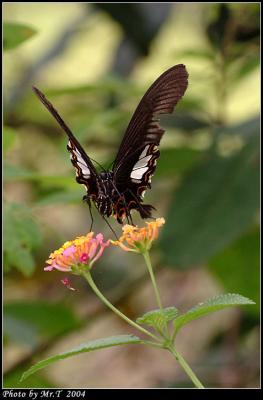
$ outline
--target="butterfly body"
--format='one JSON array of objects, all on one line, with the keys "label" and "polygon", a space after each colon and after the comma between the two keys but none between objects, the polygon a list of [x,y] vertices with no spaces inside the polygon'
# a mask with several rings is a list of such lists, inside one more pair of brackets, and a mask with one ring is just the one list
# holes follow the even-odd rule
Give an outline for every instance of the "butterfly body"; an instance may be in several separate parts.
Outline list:
[{"label": "butterfly body", "polygon": [[150,218],[154,207],[148,204],[142,204],[145,191],[151,187],[151,178],[156,168],[156,164],[160,154],[158,146],[165,130],[159,125],[159,117],[163,114],[170,114],[178,102],[183,96],[188,84],[188,74],[184,65],[180,64],[168,69],[153,83],[145,94],[137,107],[125,133],[111,170],[98,172],[91,160],[69,128],[62,119],[58,113],[40,90],[33,86],[33,90],[44,105],[51,113],[68,136],[69,141],[67,147],[70,154],[71,161],[76,171],[76,180],[85,186],[87,194],[82,198],[90,206],[92,201],[99,212],[104,218],[113,215],[119,223],[123,223],[123,218],[127,218],[128,222],[132,223],[131,210],[137,210],[142,218]]},{"label": "butterfly body", "polygon": [[[120,224],[128,214],[131,218],[130,214],[131,210],[138,210],[143,218],[146,218],[151,216],[150,210],[155,208],[148,205],[142,204],[142,201],[144,193],[139,194],[135,197],[133,193],[126,189],[121,187],[118,190],[118,185],[115,181],[113,171],[104,171],[97,175],[96,186],[97,191],[93,194],[87,187],[87,193],[82,199],[89,204],[91,199],[101,215],[107,217],[114,216]],[[151,186],[149,182],[147,186]]]},{"label": "butterfly body", "polygon": [[113,199],[116,195],[116,194],[113,183],[113,175],[111,171],[103,171],[98,175],[97,179],[97,183],[98,191],[97,196],[95,196],[94,201],[97,206],[98,209],[101,214],[108,217],[112,215],[113,213]]}]

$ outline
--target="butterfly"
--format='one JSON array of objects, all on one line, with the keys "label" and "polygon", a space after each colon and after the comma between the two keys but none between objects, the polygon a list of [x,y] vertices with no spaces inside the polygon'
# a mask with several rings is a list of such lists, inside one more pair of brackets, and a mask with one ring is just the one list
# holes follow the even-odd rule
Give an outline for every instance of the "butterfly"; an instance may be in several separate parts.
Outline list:
[{"label": "butterfly", "polygon": [[142,98],[135,111],[126,130],[115,159],[110,170],[97,171],[91,160],[77,139],[50,102],[40,90],[33,86],[33,90],[43,104],[57,121],[68,137],[67,148],[70,154],[71,161],[76,171],[76,181],[84,186],[87,194],[82,198],[89,206],[91,212],[91,201],[105,220],[112,215],[122,224],[125,217],[128,222],[133,224],[130,210],[137,210],[142,218],[150,218],[154,207],[149,204],[143,204],[143,198],[146,190],[151,187],[151,178],[156,168],[156,164],[160,154],[158,147],[165,130],[160,126],[159,115],[172,113],[174,108],[185,92],[188,85],[188,74],[183,64],[178,64],[165,71],[150,87]]}]

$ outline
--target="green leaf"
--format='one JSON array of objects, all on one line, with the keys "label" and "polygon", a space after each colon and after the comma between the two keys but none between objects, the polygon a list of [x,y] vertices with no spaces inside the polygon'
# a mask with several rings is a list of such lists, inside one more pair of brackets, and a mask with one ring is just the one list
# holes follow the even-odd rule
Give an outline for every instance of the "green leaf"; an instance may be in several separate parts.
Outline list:
[{"label": "green leaf", "polygon": [[12,128],[8,127],[4,127],[3,132],[3,147],[4,153],[11,148],[15,140],[16,136],[16,130]]},{"label": "green leaf", "polygon": [[[59,203],[68,203],[66,204],[72,203],[76,203],[80,204],[83,194],[77,187],[75,191],[71,190],[66,191],[62,190],[58,192],[51,193],[42,197],[39,201],[35,202],[37,206],[46,206],[50,204]],[[82,191],[84,190],[81,187]]]},{"label": "green leaf", "polygon": [[246,55],[239,65],[237,71],[236,69],[232,75],[231,80],[229,80],[230,85],[232,86],[240,82],[242,79],[247,77],[247,75],[251,73],[254,69],[258,68],[260,64],[259,65],[260,60],[257,54],[253,54],[249,55]]},{"label": "green leaf", "polygon": [[92,84],[73,86],[66,87],[60,88],[43,88],[43,92],[45,93],[47,97],[66,95],[76,95],[78,96],[82,94],[100,94],[104,96],[108,94],[117,94],[123,96],[124,92],[125,93],[140,95],[144,89],[135,84],[135,82],[125,80],[117,76],[113,76],[107,75],[108,76],[103,78]]},{"label": "green leaf", "polygon": [[171,115],[162,117],[161,121],[165,129],[166,128],[170,127],[172,128],[176,128],[184,130],[189,134],[189,133],[193,133],[194,131],[207,128],[211,125],[209,121],[202,119],[204,118],[194,116],[192,113],[188,112],[180,112],[182,113],[178,113],[175,115]]},{"label": "green leaf", "polygon": [[162,310],[158,309],[150,311],[146,313],[142,316],[138,318],[137,318],[136,322],[140,324],[144,324],[156,328],[157,331],[162,332],[164,327],[167,323],[168,322],[174,319],[175,319],[178,314],[178,310],[174,307],[167,307]]},{"label": "green leaf", "polygon": [[196,49],[192,48],[194,49],[189,49],[182,51],[179,52],[179,55],[177,52],[177,56],[180,57],[194,58],[196,59],[213,61],[215,58],[215,52],[205,48],[198,48]]},{"label": "green leaf", "polygon": [[203,155],[203,151],[195,150],[189,148],[183,147],[185,148],[167,149],[161,150],[161,157],[158,164],[158,167],[155,173],[155,176],[158,177],[168,176],[178,174],[182,174],[189,170],[196,164],[200,161]]},{"label": "green leaf", "polygon": [[7,264],[5,267],[7,270],[11,267],[17,267],[24,275],[29,276],[31,275],[34,269],[34,261],[32,251],[40,245],[42,238],[41,233],[37,224],[34,220],[32,213],[26,206],[16,203],[5,203],[4,208],[4,253]]},{"label": "green leaf", "polygon": [[35,262],[33,257],[29,249],[30,248],[24,248],[22,243],[15,238],[14,237],[11,244],[10,242],[10,246],[5,246],[5,252],[6,250],[5,259],[6,263],[5,267],[5,271],[9,271],[10,267],[15,267],[24,275],[28,277],[32,275],[34,271],[35,267]]},{"label": "green leaf", "polygon": [[[45,377],[42,377],[41,374],[38,374],[34,376],[30,376],[24,384],[23,382],[23,388],[38,388],[36,389],[45,388],[56,388],[57,386],[52,382]],[[21,377],[22,371],[23,373],[23,368],[19,367],[14,370],[13,369],[8,373],[4,375],[3,380],[3,387],[8,389],[13,388],[11,389],[16,388],[21,389],[21,384],[19,381]]]},{"label": "green leaf", "polygon": [[227,158],[212,153],[190,172],[186,177],[179,188],[174,194],[174,200],[166,218],[167,223],[161,238],[161,246],[167,263],[180,268],[186,268],[204,262],[228,246],[248,230],[255,220],[259,205],[259,168],[258,164],[259,150],[258,137],[253,136],[248,143],[239,153]]},{"label": "green leaf", "polygon": [[135,336],[131,335],[121,335],[105,338],[99,339],[87,342],[82,344],[77,347],[65,352],[56,355],[48,358],[37,363],[26,371],[23,374],[20,381],[22,381],[34,373],[38,370],[43,368],[57,361],[83,353],[94,351],[100,349],[121,345],[128,344],[137,344],[142,343],[141,339]]},{"label": "green leaf", "polygon": [[18,46],[24,42],[25,41],[29,39],[37,33],[37,31],[31,27],[21,24],[7,22],[3,24],[3,46],[4,50],[7,50],[12,49]]},{"label": "green leaf", "polygon": [[213,130],[215,135],[222,135],[220,134],[228,135],[239,135],[245,138],[254,135],[258,135],[260,131],[260,117],[257,115],[241,123],[235,124],[225,127],[219,127]]},{"label": "green leaf", "polygon": [[247,312],[256,316],[259,316],[260,308],[260,234],[258,226],[252,229],[237,240],[229,247],[220,252],[209,261],[209,269],[217,279],[218,278],[223,285],[225,290],[230,292],[235,291],[241,292],[246,296],[255,299],[256,303],[255,307],[248,307]]},{"label": "green leaf", "polygon": [[34,180],[37,175],[37,174],[26,169],[20,166],[16,166],[6,162],[5,161],[3,171],[4,169],[4,179],[7,183],[9,181],[24,180]]},{"label": "green leaf", "polygon": [[181,315],[174,320],[174,325],[177,332],[181,327],[190,322],[201,317],[213,312],[221,310],[225,308],[239,305],[243,305],[256,304],[251,300],[238,294],[222,294],[224,295],[219,295],[205,301],[192,308],[184,314]]},{"label": "green leaf", "polygon": [[9,164],[10,163],[4,162],[4,177],[5,181],[35,181],[41,183],[41,185],[60,187],[77,187],[76,182],[72,179],[72,175],[68,176],[60,175],[42,175],[24,168]]},{"label": "green leaf", "polygon": [[[7,335],[17,341],[22,339],[18,334],[19,328],[23,333],[23,341],[31,335],[34,335],[36,342],[42,337],[49,338],[69,331],[81,325],[80,321],[69,307],[61,303],[53,304],[38,301],[30,302],[23,302],[22,301],[9,303],[4,305],[4,318],[7,319],[7,324],[4,325]],[[17,326],[16,332],[9,330],[16,324]],[[28,327],[28,333],[26,330],[26,324]]]},{"label": "green leaf", "polygon": [[228,4],[222,3],[218,5],[217,14],[214,20],[210,22],[205,31],[208,39],[209,39],[214,49],[222,52],[228,27],[231,22],[231,10]]},{"label": "green leaf", "polygon": [[33,348],[38,344],[38,335],[36,326],[35,326],[27,321],[24,321],[20,319],[15,318],[11,315],[5,314],[3,317],[3,321],[4,335],[9,341],[24,345]]}]

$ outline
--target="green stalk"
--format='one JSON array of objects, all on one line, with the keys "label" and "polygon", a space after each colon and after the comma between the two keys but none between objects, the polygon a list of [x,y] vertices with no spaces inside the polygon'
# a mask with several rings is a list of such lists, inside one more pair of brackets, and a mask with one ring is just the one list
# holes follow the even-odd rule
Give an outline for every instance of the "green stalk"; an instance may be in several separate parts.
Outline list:
[{"label": "green stalk", "polygon": [[156,336],[139,325],[130,319],[120,311],[111,304],[104,296],[100,291],[96,285],[91,275],[90,271],[85,271],[87,272],[82,272],[82,274],[85,278],[95,293],[108,308],[109,308],[116,314],[130,325],[141,331],[143,333],[149,336],[153,339],[159,341],[160,339]]},{"label": "green stalk", "polygon": [[152,283],[154,289],[156,300],[160,310],[164,309],[163,308],[161,301],[159,292],[155,278],[150,258],[149,253],[150,252],[146,251],[142,253],[145,260]]},{"label": "green stalk", "polygon": [[177,351],[173,346],[169,346],[168,348],[169,350],[174,356],[178,362],[184,370],[194,384],[198,389],[204,389],[204,387],[203,385],[194,373],[190,367],[184,359]]},{"label": "green stalk", "polygon": [[[146,251],[142,253],[148,269],[155,294],[156,300],[160,310],[163,310],[163,308],[161,300],[159,291],[155,278],[151,262],[149,253],[150,252]],[[168,339],[170,335],[169,334],[168,324],[166,322],[165,329],[165,333],[163,332],[160,334],[167,339]]]}]

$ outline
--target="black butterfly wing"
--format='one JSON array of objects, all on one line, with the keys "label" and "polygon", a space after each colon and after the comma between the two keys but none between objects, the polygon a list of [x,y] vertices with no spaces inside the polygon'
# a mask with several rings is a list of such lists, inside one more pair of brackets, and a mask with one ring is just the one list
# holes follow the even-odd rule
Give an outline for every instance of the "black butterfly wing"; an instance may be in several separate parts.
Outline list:
[{"label": "black butterfly wing", "polygon": [[140,205],[144,192],[150,185],[151,177],[156,169],[156,161],[160,154],[158,148],[161,138],[164,133],[164,129],[160,126],[158,116],[172,113],[176,105],[184,94],[188,84],[188,74],[184,65],[180,64],[170,68],[161,75],[151,86],[145,94],[139,104],[129,124],[122,141],[113,166],[114,182],[119,192],[125,194],[125,202],[128,209],[137,208],[143,218],[150,216],[150,212],[151,206],[144,205]]},{"label": "black butterfly wing", "polygon": [[89,197],[95,196],[96,198],[97,192],[97,186],[96,182],[97,172],[94,166],[84,150],[76,138],[60,116],[53,106],[47,99],[41,91],[35,87],[33,87],[33,90],[42,103],[53,116],[67,135],[69,139],[67,146],[67,148],[70,154],[71,161],[76,170],[76,182],[83,184],[86,188]]}]

